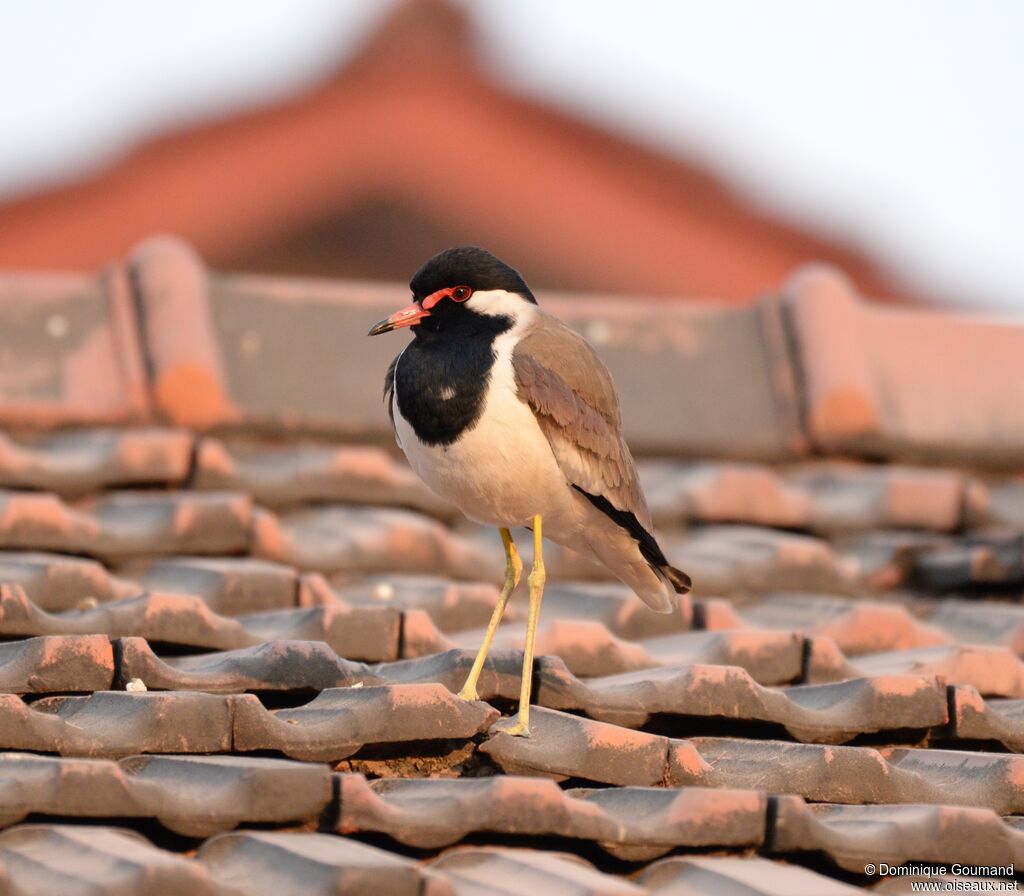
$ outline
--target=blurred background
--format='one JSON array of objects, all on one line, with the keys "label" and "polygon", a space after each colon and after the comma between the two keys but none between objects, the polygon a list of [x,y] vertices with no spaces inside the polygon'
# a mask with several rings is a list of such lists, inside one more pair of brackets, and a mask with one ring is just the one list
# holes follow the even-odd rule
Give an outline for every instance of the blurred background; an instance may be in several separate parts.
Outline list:
[{"label": "blurred background", "polygon": [[1024,225],[1024,120],[1019,114],[1024,6],[1011,2],[796,2],[652,3],[422,0],[175,1],[9,4],[0,41],[0,79],[5,86],[0,147],[0,268],[93,271],[156,231],[182,235],[214,269],[404,281],[426,256],[451,243],[479,242],[518,265],[535,287],[745,302],[772,289],[806,259],[830,260],[849,274],[864,294],[886,300],[1018,313],[1024,310],[1024,269],[1019,244]]}]

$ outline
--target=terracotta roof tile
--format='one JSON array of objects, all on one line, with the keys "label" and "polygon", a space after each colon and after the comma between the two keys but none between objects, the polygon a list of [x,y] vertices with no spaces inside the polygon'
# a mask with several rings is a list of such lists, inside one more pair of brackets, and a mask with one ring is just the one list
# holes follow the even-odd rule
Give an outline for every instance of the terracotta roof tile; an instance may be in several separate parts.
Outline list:
[{"label": "terracotta roof tile", "polygon": [[1009,826],[991,809],[927,805],[882,806],[810,805],[792,796],[776,797],[777,812],[769,851],[781,854],[814,851],[824,852],[842,868],[862,875],[866,863],[901,865],[905,863],[986,866],[1011,866],[1018,872],[1024,870],[1024,833]]},{"label": "terracotta roof tile", "polygon": [[199,489],[245,491],[263,506],[276,509],[312,502],[328,502],[406,507],[445,519],[455,517],[457,510],[434,496],[406,465],[398,463],[382,449],[369,447],[303,444],[295,446],[242,446],[208,437],[200,440],[197,448],[194,487]]},{"label": "terracotta roof tile", "polygon": [[103,635],[52,635],[5,642],[0,642],[0,692],[13,693],[42,693],[81,692],[104,690],[110,688],[114,673],[113,649],[109,640]]},{"label": "terracotta roof tile", "polygon": [[[229,616],[294,607],[298,601],[299,576],[293,568],[251,557],[192,557],[160,558],[135,570],[140,585],[148,590],[200,596],[214,612]],[[131,575],[131,566],[124,571]]]},{"label": "terracotta roof tile", "polygon": [[227,894],[244,893],[253,896],[281,896],[301,893],[305,896],[331,896],[338,893],[369,894],[377,893],[398,896],[449,896],[453,891],[445,879],[400,856],[355,841],[326,834],[264,831],[242,831],[217,836],[205,842],[198,851],[196,863],[206,870],[220,892]]},{"label": "terracotta roof tile", "polygon": [[313,701],[298,708],[268,711],[252,696],[236,698],[234,746],[237,751],[276,750],[295,758],[313,761],[327,761],[347,758],[367,744],[396,744],[413,741],[469,739],[484,730],[499,717],[499,713],[485,703],[462,701],[440,684],[400,684],[390,685],[323,689]]},{"label": "terracotta roof tile", "polygon": [[151,642],[223,650],[252,646],[275,640],[300,640],[323,641],[338,653],[356,660],[382,661],[398,659],[402,614],[397,608],[385,606],[350,607],[340,601],[326,606],[301,607],[228,617],[214,613],[200,596],[148,592],[86,609],[47,613],[34,605],[19,585],[0,585],[0,625],[5,634],[22,636],[97,633],[113,637],[138,636]]},{"label": "terracotta roof tile", "polygon": [[215,896],[216,891],[205,866],[153,845],[147,838],[132,830],[95,826],[28,824],[0,832],[0,862],[5,870],[3,880],[5,892],[17,896],[58,892],[64,896],[89,896],[98,892],[115,896],[131,896],[143,892],[152,896],[174,896],[183,892],[200,896]]},{"label": "terracotta roof tile", "polygon": [[1014,465],[1019,462],[1024,415],[1019,404],[1009,407],[1003,399],[1006,381],[1020,375],[1024,357],[1024,329],[998,321],[953,314],[927,314],[868,306],[858,301],[855,289],[844,276],[830,268],[812,266],[799,271],[782,287],[801,369],[807,428],[814,445],[823,452],[946,462]]},{"label": "terracotta roof tile", "polygon": [[87,509],[74,509],[52,494],[4,491],[0,495],[0,547],[22,550],[52,550],[86,554],[109,562],[139,556],[179,553],[238,553],[248,548],[251,503],[248,497],[235,493],[111,493]]},{"label": "terracotta roof tile", "polygon": [[573,777],[604,784],[650,786],[664,783],[670,739],[537,707],[532,710],[530,720],[532,736],[528,738],[512,737],[498,730],[479,748],[509,774],[537,774],[561,780]]},{"label": "terracotta roof tile", "polygon": [[256,643],[237,620],[216,616],[201,598],[182,595],[146,593],[93,607],[49,613],[37,607],[19,585],[0,585],[0,623],[5,634],[22,636],[80,634],[94,633],[115,636],[135,634],[153,641],[225,649]]},{"label": "terracotta roof tile", "polygon": [[742,523],[812,531],[823,534],[882,528],[908,528],[945,532],[957,528],[964,514],[967,478],[957,471],[892,465],[882,467],[836,462],[805,463],[784,472],[754,463],[703,462],[689,464],[664,460],[642,464],[641,475],[647,491],[654,496],[652,509],[656,522],[670,525],[688,521],[706,523]]},{"label": "terracotta roof tile", "polygon": [[950,697],[951,714],[951,736],[961,740],[990,741],[1000,743],[1013,752],[1024,753],[1024,700],[984,700],[974,687],[960,684],[952,689]]},{"label": "terracotta roof tile", "polygon": [[749,526],[711,526],[696,530],[689,536],[670,536],[664,539],[667,552],[689,571],[697,584],[696,593],[718,595],[741,594],[756,590],[784,590],[850,593],[860,588],[859,569],[837,553],[827,541],[811,536]]},{"label": "terracotta roof tile", "polygon": [[60,611],[131,596],[138,592],[131,584],[114,576],[97,561],[65,555],[36,552],[0,551],[0,582],[20,585],[36,606],[45,611]]},{"label": "terracotta roof tile", "polygon": [[693,788],[669,789],[633,787],[594,790],[576,789],[563,791],[552,781],[506,775],[473,779],[386,779],[369,782],[361,775],[340,775],[339,833],[382,832],[400,843],[419,848],[435,848],[452,845],[475,833],[566,837],[593,841],[616,857],[632,861],[649,860],[678,847],[758,847],[763,842],[767,802],[764,793]]},{"label": "terracotta roof tile", "polygon": [[624,879],[600,872],[584,860],[575,856],[521,849],[463,847],[446,853],[432,862],[431,867],[443,873],[449,879],[455,896],[512,896],[516,893],[535,892],[563,896],[643,896],[643,888]]},{"label": "terracotta roof tile", "polygon": [[1018,476],[1001,480],[990,480],[985,483],[984,489],[978,501],[972,506],[968,506],[968,522],[975,526],[989,525],[994,527],[1008,529],[1024,529],[1024,478]]},{"label": "terracotta roof tile", "polygon": [[399,655],[404,613],[395,607],[382,606],[352,607],[340,602],[332,605],[249,614],[237,618],[253,643],[277,640],[323,641],[339,655],[356,660],[376,662],[397,659]]},{"label": "terracotta roof tile", "polygon": [[[551,709],[582,712],[594,719],[628,727],[643,727],[652,716],[717,719],[776,724],[785,728],[794,739],[839,744],[861,734],[945,726],[948,721],[946,687],[933,677],[912,676],[849,680],[833,684],[767,688],[757,685],[745,669],[723,665],[674,666],[588,679],[576,678],[558,657],[547,656],[537,659],[534,681],[535,703]],[[440,681],[454,691],[461,686],[473,658],[469,652],[451,652],[443,655],[379,665],[371,669],[379,681]],[[483,699],[515,700],[522,654],[496,650],[489,656],[477,688]]]},{"label": "terracotta roof tile", "polygon": [[842,743],[860,734],[906,729],[927,729],[947,724],[946,691],[933,677],[902,677],[859,679],[831,684],[768,689],[757,684],[744,669],[719,665],[702,665],[652,670],[579,682],[579,690],[590,698],[587,702],[563,698],[557,708],[582,710],[594,718],[636,728],[655,715],[714,718],[770,723],[783,726],[794,739],[810,742]]},{"label": "terracotta roof tile", "polygon": [[317,641],[269,641],[250,648],[198,655],[158,657],[143,638],[129,637],[118,640],[120,655],[119,676],[122,684],[136,678],[141,680],[151,689],[182,690],[200,690],[215,693],[236,693],[269,690],[317,690],[345,686],[361,679],[366,666],[339,657],[328,645]]},{"label": "terracotta roof tile", "polygon": [[703,760],[699,769],[692,769],[680,762],[672,762],[671,779],[674,783],[742,788],[758,786],[775,793],[792,793],[814,801],[849,803],[915,803],[950,804],[991,808],[1000,814],[1020,813],[1024,801],[1012,783],[1022,772],[1024,757],[993,753],[903,748],[877,750],[865,747],[829,746],[722,738],[696,738],[684,743]]},{"label": "terracotta roof tile", "polygon": [[275,516],[266,511],[256,511],[253,535],[253,551],[257,556],[291,565],[300,569],[331,573],[362,574],[389,571],[416,573],[442,573],[459,578],[480,579],[502,565],[500,545],[496,538],[485,545],[479,538],[473,540],[454,534],[434,519],[413,512],[391,509],[332,506],[307,508]]},{"label": "terracotta roof tile", "polygon": [[929,617],[929,623],[946,632],[950,639],[963,643],[1005,645],[1019,655],[1024,653],[1024,607],[1014,603],[955,599],[946,599],[938,602]]},{"label": "terracotta roof tile", "polygon": [[859,658],[852,664],[855,669],[869,675],[907,674],[916,675],[938,675],[950,684],[970,684],[985,696],[1024,697],[1024,662],[1006,647],[948,645],[876,654]]},{"label": "terracotta roof tile", "polygon": [[[201,427],[245,421],[256,428],[311,430],[353,436],[386,436],[386,419],[379,412],[379,395],[363,387],[365,369],[386,369],[394,349],[363,339],[367,321],[376,321],[408,300],[404,287],[209,274],[189,247],[164,240],[145,244],[140,270],[151,269],[154,279],[141,281],[145,344],[154,362],[153,380],[157,406],[173,423]],[[573,297],[548,296],[545,307],[582,328],[597,321],[612,329],[615,337],[604,340],[603,353],[619,385],[640,395],[664,383],[729,382],[717,407],[709,406],[698,389],[681,389],[676,393],[677,412],[669,415],[638,402],[625,407],[624,423],[632,444],[643,450],[780,459],[801,453],[806,443],[799,424],[798,396],[777,302],[766,301],[755,307],[729,310],[708,306],[594,299],[584,314]],[[190,339],[176,341],[168,335],[183,327],[159,326],[160,313],[188,318]],[[289,364],[297,345],[303,346],[304,366]],[[657,358],[657,365],[635,364],[637,353]],[[340,334],[361,334],[340,348]],[[650,314],[658,314],[659,326],[655,335],[650,326]],[[277,372],[271,379],[261,374],[270,364]]]},{"label": "terracotta roof tile", "polygon": [[[489,582],[459,582],[437,576],[421,575],[383,574],[347,584],[338,590],[336,599],[355,607],[394,607],[402,610],[417,609],[427,612],[434,623],[443,632],[454,632],[486,626],[500,595],[499,587]],[[517,606],[508,606],[505,617],[512,620],[526,618]]]},{"label": "terracotta roof tile", "polygon": [[[665,665],[712,663],[744,667],[761,683],[777,684],[799,680],[802,673],[804,640],[799,633],[749,630],[695,631],[655,637],[632,642],[617,638],[597,621],[554,621],[540,627],[537,639],[537,652],[558,655],[571,671],[582,676],[595,676],[629,672]],[[494,641],[497,647],[522,646],[523,631],[503,626]],[[482,633],[465,631],[452,639],[454,643],[468,647],[479,643]]]},{"label": "terracotta roof tile", "polygon": [[184,430],[140,428],[136,429],[98,429],[48,435],[33,443],[17,443],[0,432],[0,487],[49,490],[64,495],[77,495],[104,488],[140,485],[181,485],[189,473],[194,436]]},{"label": "terracotta roof tile", "polygon": [[716,896],[723,893],[741,893],[745,896],[852,896],[862,890],[800,867],[771,861],[760,857],[689,856],[663,859],[644,870],[637,878],[651,896],[670,896],[681,893],[694,896]]},{"label": "terracotta roof tile", "polygon": [[75,818],[153,818],[170,830],[190,837],[203,837],[234,828],[241,823],[279,823],[314,820],[332,799],[329,772],[326,766],[273,759],[226,756],[191,757],[133,756],[119,760],[58,758],[22,753],[0,753],[0,817],[9,825],[31,814]]},{"label": "terracotta roof tile", "polygon": [[70,274],[13,274],[6,271],[0,279],[0,356],[0,421],[5,425],[51,426],[56,425],[126,423],[141,421],[149,415],[143,356],[127,273],[123,265],[114,265],[96,277]]},{"label": "terracotta roof tile", "polygon": [[1024,586],[1024,534],[1001,537],[967,537],[957,544],[940,547],[925,553],[917,559],[914,569],[915,583],[926,589],[947,592],[963,589],[1001,589]]},{"label": "terracotta roof tile", "polygon": [[798,631],[830,638],[847,657],[950,643],[953,637],[945,631],[934,615],[927,615],[925,622],[904,605],[861,598],[851,599],[820,595],[776,594],[750,600],[733,611],[733,623],[739,626]]},{"label": "terracotta roof tile", "polygon": [[232,708],[226,698],[210,694],[189,692],[169,693],[137,693],[97,690],[85,697],[47,697],[26,706],[17,696],[0,694],[0,748],[7,750],[27,750],[58,753],[66,756],[118,758],[138,753],[203,753],[230,752],[232,745]]}]

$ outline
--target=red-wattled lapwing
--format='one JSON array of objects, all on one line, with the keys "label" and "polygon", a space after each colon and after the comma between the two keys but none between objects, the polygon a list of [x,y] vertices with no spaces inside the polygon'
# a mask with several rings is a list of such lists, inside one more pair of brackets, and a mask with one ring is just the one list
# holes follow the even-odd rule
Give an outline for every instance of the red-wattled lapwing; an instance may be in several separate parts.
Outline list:
[{"label": "red-wattled lapwing", "polygon": [[542,310],[519,273],[482,248],[463,247],[446,250],[427,261],[410,281],[414,302],[372,327],[370,336],[409,326],[415,337],[391,364],[385,381],[385,397],[398,443],[415,471],[429,487],[474,520],[499,527],[507,558],[505,584],[460,697],[477,700],[476,684],[508,599],[523,571],[510,528],[532,527],[535,563],[528,578],[530,601],[519,710],[507,733],[527,735],[534,643],[545,580],[541,536],[599,560],[656,612],[671,612],[677,594],[689,591],[690,577],[670,565],[653,536],[651,519],[631,454],[621,434],[618,402],[611,376],[590,345],[579,335]]}]

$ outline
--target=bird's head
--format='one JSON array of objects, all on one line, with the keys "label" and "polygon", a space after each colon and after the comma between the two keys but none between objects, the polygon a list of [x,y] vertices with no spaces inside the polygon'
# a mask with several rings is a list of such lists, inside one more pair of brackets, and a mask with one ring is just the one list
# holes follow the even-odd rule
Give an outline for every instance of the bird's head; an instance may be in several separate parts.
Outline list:
[{"label": "bird's head", "polygon": [[412,327],[415,335],[422,336],[451,332],[455,333],[472,326],[473,320],[481,315],[516,317],[526,304],[535,305],[536,301],[525,281],[518,272],[482,248],[469,246],[448,249],[429,259],[416,273],[410,281],[414,302],[371,327],[370,336],[405,327]]}]

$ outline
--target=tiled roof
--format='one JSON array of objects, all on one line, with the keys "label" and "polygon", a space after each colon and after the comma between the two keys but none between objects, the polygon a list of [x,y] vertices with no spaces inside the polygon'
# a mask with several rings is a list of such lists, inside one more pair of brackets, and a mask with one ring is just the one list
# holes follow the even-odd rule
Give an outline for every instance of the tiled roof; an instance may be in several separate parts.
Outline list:
[{"label": "tiled roof", "polygon": [[[551,302],[590,334],[615,368],[653,513],[669,556],[692,575],[696,588],[673,615],[655,615],[600,570],[553,546],[537,653],[531,739],[512,738],[491,726],[517,700],[525,609],[513,600],[471,704],[456,697],[496,600],[502,560],[496,534],[469,524],[425,490],[389,447],[378,383],[387,360],[362,334],[400,290],[211,275],[183,245],[162,240],[98,278],[0,277],[0,771],[0,893],[451,893],[842,894],[863,886],[909,893],[911,876],[865,873],[865,865],[1009,866],[1024,874],[1024,575],[1021,411],[991,379],[1022,374],[1024,330],[994,322],[880,310],[858,300],[837,274],[804,272],[753,309],[669,308],[603,299]],[[223,318],[225,294],[251,296],[253,315]],[[289,339],[294,370],[282,365]]]}]

